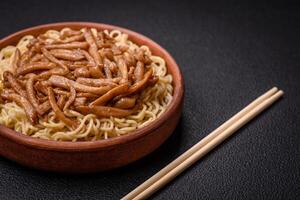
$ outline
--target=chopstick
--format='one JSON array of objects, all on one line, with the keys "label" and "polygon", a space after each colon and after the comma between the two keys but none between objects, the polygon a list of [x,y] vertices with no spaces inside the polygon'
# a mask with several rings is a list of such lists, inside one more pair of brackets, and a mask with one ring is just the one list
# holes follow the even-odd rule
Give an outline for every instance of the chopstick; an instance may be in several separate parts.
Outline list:
[{"label": "chopstick", "polygon": [[139,199],[144,199],[148,197],[166,184],[173,179],[179,174],[202,157],[219,144],[252,119],[272,104],[277,100],[283,95],[283,91],[279,90],[275,87],[274,87],[258,98],[251,103],[246,107],[231,118],[199,142],[176,159],[131,192],[122,198],[122,200]]},{"label": "chopstick", "polygon": [[128,194],[123,198],[125,200],[134,198],[135,196],[144,190],[148,187],[175,167],[202,147],[227,128],[259,104],[274,94],[278,91],[278,88],[274,87],[268,91],[264,94],[262,95],[252,102],[242,110],[228,120],[215,130],[200,141],[180,156],[165,167],[138,187]]}]

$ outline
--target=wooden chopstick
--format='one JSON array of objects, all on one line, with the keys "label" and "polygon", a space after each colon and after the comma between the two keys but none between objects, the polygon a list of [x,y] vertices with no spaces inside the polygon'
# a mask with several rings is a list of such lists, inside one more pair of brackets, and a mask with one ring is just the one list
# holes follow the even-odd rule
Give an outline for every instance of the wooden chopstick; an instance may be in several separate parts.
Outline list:
[{"label": "wooden chopstick", "polygon": [[144,199],[148,197],[160,188],[170,181],[187,168],[202,157],[212,149],[223,141],[227,138],[242,126],[246,123],[252,119],[273,103],[280,97],[284,94],[275,87],[274,87],[251,103],[241,111],[235,115],[226,122],[195,145],[164,168],[156,174],[142,184],[134,190],[122,198],[123,200],[136,199]]},{"label": "wooden chopstick", "polygon": [[240,118],[251,110],[266,99],[273,95],[274,93],[278,91],[278,88],[274,87],[268,91],[264,94],[262,95],[252,102],[247,106],[224,123],[219,127],[196,144],[180,156],[165,167],[146,181],[131,192],[124,197],[123,196],[123,200],[128,200],[133,198],[141,192],[151,185],[161,177],[163,176],[198,150],[227,128],[230,126]]}]

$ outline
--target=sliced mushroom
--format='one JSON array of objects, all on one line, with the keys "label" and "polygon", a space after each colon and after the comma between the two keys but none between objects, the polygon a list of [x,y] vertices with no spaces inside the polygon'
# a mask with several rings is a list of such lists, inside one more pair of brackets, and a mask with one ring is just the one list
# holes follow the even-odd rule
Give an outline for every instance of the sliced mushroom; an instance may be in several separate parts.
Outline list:
[{"label": "sliced mushroom", "polygon": [[100,97],[88,105],[92,106],[101,105],[101,106],[106,104],[109,100],[113,99],[114,97],[119,95],[122,94],[126,93],[128,90],[129,86],[127,83],[120,85],[112,89],[105,94]]},{"label": "sliced mushroom", "polygon": [[53,63],[47,62],[35,62],[33,63],[25,64],[21,69],[20,67],[18,71],[17,69],[17,74],[20,75],[24,75],[28,73],[34,72],[40,70],[47,70],[55,68],[57,66]]},{"label": "sliced mushroom", "polygon": [[84,85],[74,81],[68,79],[62,76],[52,75],[49,80],[50,81],[48,82],[57,87],[62,87],[60,88],[68,89],[69,87],[69,85],[73,85],[76,91],[81,92],[87,92],[96,94],[100,95],[104,94],[111,89],[111,86],[93,87]]},{"label": "sliced mushroom", "polygon": [[43,47],[42,49],[41,47],[41,50],[46,58],[47,58],[52,62],[53,62],[61,67],[62,67],[63,70],[67,73],[69,70],[67,66],[53,56],[47,49]]},{"label": "sliced mushroom", "polygon": [[117,61],[117,65],[121,73],[122,78],[121,83],[127,82],[128,80],[128,71],[127,66],[124,59],[122,58],[118,58]]},{"label": "sliced mushroom", "polygon": [[43,103],[39,105],[39,111],[40,115],[43,115],[51,109],[51,106],[49,100],[48,100]]},{"label": "sliced mushroom", "polygon": [[137,82],[129,88],[128,93],[129,94],[137,93],[138,92],[145,88],[147,85],[147,83],[152,76],[153,70],[150,68],[145,74],[143,79],[141,81]]},{"label": "sliced mushroom", "polygon": [[29,120],[32,124],[35,124],[37,121],[37,115],[36,111],[30,103],[26,98],[20,95],[14,93],[10,93],[2,92],[1,95],[2,98],[5,99],[12,101],[13,101],[23,108]]},{"label": "sliced mushroom", "polygon": [[11,65],[13,75],[15,75],[19,67],[20,58],[20,54],[21,54],[18,48],[16,48],[13,58]]},{"label": "sliced mushroom", "polygon": [[54,57],[63,59],[72,61],[76,61],[81,60],[85,58],[80,52],[80,51],[75,50],[59,49],[52,49],[54,50],[50,50],[50,52]]},{"label": "sliced mushroom", "polygon": [[75,88],[71,85],[70,86],[70,95],[68,100],[65,105],[63,109],[64,110],[68,109],[71,104],[75,101],[76,96],[76,92]]},{"label": "sliced mushroom", "polygon": [[114,107],[124,109],[129,109],[134,107],[136,103],[136,97],[124,97],[120,99],[114,104]]},{"label": "sliced mushroom", "polygon": [[64,107],[66,102],[66,96],[64,95],[60,95],[57,101],[57,105],[62,111]]},{"label": "sliced mushroom", "polygon": [[144,64],[140,61],[138,61],[134,71],[134,74],[136,82],[138,82],[142,80],[144,75]]},{"label": "sliced mushroom", "polygon": [[102,60],[98,52],[98,48],[94,38],[92,34],[90,29],[85,29],[84,32],[84,36],[86,41],[89,45],[89,52],[94,59],[94,60],[98,67],[100,67],[100,71],[101,70],[103,66],[102,65]]},{"label": "sliced mushroom", "polygon": [[102,79],[86,78],[80,77],[76,79],[76,82],[86,85],[92,86],[94,87],[98,87],[108,85],[113,86],[117,86],[117,84],[120,80],[120,78],[106,79]]},{"label": "sliced mushroom", "polygon": [[137,110],[135,109],[128,110],[105,106],[79,106],[75,108],[78,111],[84,114],[87,114],[92,113],[101,118],[102,117],[125,117],[132,114]]},{"label": "sliced mushroom", "polygon": [[48,49],[87,49],[89,46],[90,45],[86,42],[70,42],[72,43],[62,44],[51,44],[45,45],[45,48]]},{"label": "sliced mushroom", "polygon": [[53,90],[50,86],[48,89],[48,95],[50,104],[54,112],[56,117],[70,127],[75,128],[77,125],[77,123],[71,119],[70,119],[64,115],[65,114],[61,111],[56,102]]},{"label": "sliced mushroom", "polygon": [[36,97],[36,93],[33,86],[34,84],[35,78],[36,76],[32,74],[28,80],[27,79],[26,88],[27,96],[29,101],[38,113],[38,114],[42,115],[42,114],[39,109],[39,105],[38,101]]},{"label": "sliced mushroom", "polygon": [[23,88],[21,86],[13,76],[11,72],[7,71],[6,70],[3,74],[4,79],[8,79],[6,80],[8,81],[10,85],[17,94],[19,94],[25,98],[27,98],[27,94],[25,90],[23,90]]}]

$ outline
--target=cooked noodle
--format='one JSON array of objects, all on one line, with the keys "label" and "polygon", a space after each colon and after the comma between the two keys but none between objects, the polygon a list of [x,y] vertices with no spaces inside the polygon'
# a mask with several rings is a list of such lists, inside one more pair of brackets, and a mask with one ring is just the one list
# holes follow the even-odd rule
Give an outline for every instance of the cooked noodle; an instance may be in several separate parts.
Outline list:
[{"label": "cooked noodle", "polygon": [[[99,118],[93,114],[84,115],[77,111],[68,109],[63,112],[67,117],[71,117],[81,122],[74,130],[61,121],[56,119],[54,111],[47,113],[47,121],[39,117],[38,123],[34,125],[29,121],[23,108],[19,106],[14,102],[8,102],[4,104],[0,104],[0,123],[5,126],[27,135],[38,138],[61,141],[92,141],[110,138],[127,134],[150,123],[161,115],[166,109],[168,105],[172,100],[173,89],[172,82],[172,76],[167,73],[167,69],[165,61],[160,57],[152,55],[151,52],[147,46],[138,46],[128,39],[128,35],[116,30],[110,31],[104,31],[116,40],[116,45],[127,45],[132,50],[142,48],[152,61],[150,65],[145,66],[147,69],[152,68],[153,74],[158,77],[158,81],[154,86],[148,87],[143,91],[140,97],[142,105],[137,112],[123,118],[109,117],[111,118]],[[14,51],[18,48],[22,54],[27,51],[27,45],[34,37],[29,35],[22,38],[16,46],[7,46],[0,51],[0,92],[4,87],[3,72],[10,69]],[[45,34],[49,38],[55,40],[59,38],[60,32],[53,30],[49,30]],[[97,30],[92,28],[92,33],[96,36]]]}]

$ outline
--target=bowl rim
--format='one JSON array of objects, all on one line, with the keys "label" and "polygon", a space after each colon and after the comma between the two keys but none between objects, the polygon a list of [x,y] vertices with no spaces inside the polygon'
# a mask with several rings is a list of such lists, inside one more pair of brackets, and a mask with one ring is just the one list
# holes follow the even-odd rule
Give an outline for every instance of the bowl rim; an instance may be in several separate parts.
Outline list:
[{"label": "bowl rim", "polygon": [[131,37],[136,38],[147,44],[151,44],[151,48],[161,52],[169,60],[168,67],[172,66],[173,67],[178,78],[175,80],[173,75],[173,81],[177,83],[176,87],[173,92],[173,98],[168,107],[162,115],[147,125],[128,134],[104,140],[88,141],[78,141],[74,142],[70,141],[58,141],[35,138],[28,136],[6,127],[4,125],[0,125],[0,136],[4,137],[19,144],[28,146],[34,148],[51,150],[62,151],[91,151],[102,148],[112,148],[129,142],[133,142],[149,134],[160,127],[167,119],[171,117],[174,112],[176,112],[176,108],[182,104],[184,93],[184,84],[182,74],[180,69],[173,57],[162,47],[154,41],[147,37],[141,34],[123,27],[108,24],[93,22],[85,22],[78,21],[74,22],[62,22],[43,24],[20,30],[7,36],[0,40],[0,46],[7,46],[6,42],[16,37],[21,37],[37,30],[42,29],[59,29],[70,26],[87,27],[94,27],[98,29],[107,29],[109,30],[116,29],[128,34]]}]

